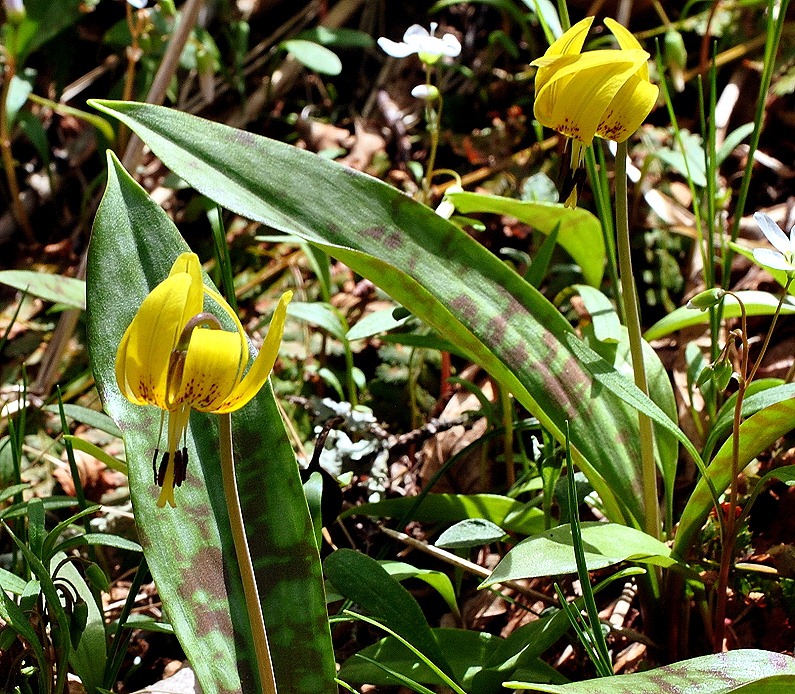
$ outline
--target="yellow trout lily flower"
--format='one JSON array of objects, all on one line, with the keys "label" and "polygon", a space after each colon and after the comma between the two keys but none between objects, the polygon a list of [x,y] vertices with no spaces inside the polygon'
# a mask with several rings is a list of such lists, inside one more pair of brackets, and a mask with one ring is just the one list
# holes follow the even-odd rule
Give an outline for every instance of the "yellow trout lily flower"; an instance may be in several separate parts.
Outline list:
[{"label": "yellow trout lily flower", "polygon": [[[222,297],[204,285],[198,258],[194,253],[182,253],[174,263],[168,277],[147,296],[124,334],[117,352],[115,368],[117,383],[123,395],[134,404],[156,406],[168,414],[167,448],[158,467],[156,448],[153,459],[155,481],[161,488],[157,506],[175,506],[174,488],[184,481],[188,455],[187,448],[179,445],[187,426],[191,409],[214,413],[230,413],[242,407],[255,396],[269,376],[276,359],[283,332],[287,306],[292,296],[291,291],[283,294],[272,319],[265,341],[258,355],[250,365],[248,341],[238,317]],[[235,322],[236,332],[222,330],[218,319],[203,309],[205,293]]]},{"label": "yellow trout lily flower", "polygon": [[590,146],[595,135],[621,143],[635,132],[650,112],[658,97],[659,88],[650,82],[647,61],[650,56],[627,29],[608,17],[604,22],[619,44],[619,50],[597,50],[581,53],[584,43],[594,18],[589,17],[574,25],[552,44],[543,56],[530,64],[538,68],[535,78],[536,97],[534,107],[535,118],[542,124],[572,139],[572,168],[577,168],[582,162],[585,147]]}]

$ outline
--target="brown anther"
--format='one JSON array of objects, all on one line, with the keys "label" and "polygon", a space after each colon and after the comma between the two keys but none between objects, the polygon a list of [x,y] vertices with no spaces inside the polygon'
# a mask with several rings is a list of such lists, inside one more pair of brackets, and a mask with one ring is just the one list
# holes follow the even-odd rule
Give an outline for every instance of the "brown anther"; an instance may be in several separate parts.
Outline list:
[{"label": "brown anther", "polygon": [[175,451],[174,472],[174,486],[181,486],[182,482],[186,479],[186,473],[188,461],[188,450],[186,446],[180,451]]},{"label": "brown anther", "polygon": [[165,452],[162,457],[157,473],[156,482],[158,486],[162,487],[164,483],[169,459],[169,453]]}]

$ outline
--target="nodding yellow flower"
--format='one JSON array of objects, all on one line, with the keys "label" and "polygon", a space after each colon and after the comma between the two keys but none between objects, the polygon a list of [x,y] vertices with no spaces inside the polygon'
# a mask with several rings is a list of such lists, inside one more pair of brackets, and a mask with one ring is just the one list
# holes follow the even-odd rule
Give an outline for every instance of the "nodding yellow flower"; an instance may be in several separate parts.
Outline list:
[{"label": "nodding yellow flower", "polygon": [[[650,82],[647,64],[649,55],[626,28],[609,18],[603,20],[620,45],[618,50],[596,50],[582,53],[582,48],[594,18],[588,17],[573,26],[551,45],[544,55],[530,64],[538,68],[535,78],[536,97],[534,107],[535,118],[544,126],[551,128],[572,139],[572,169],[581,165],[585,149],[596,135],[606,139],[622,142],[635,132],[651,111],[659,92],[658,87]],[[573,194],[576,203],[576,186]]]},{"label": "nodding yellow flower", "polygon": [[[229,413],[241,408],[256,395],[267,379],[276,360],[283,332],[287,306],[292,296],[291,291],[283,294],[275,312],[262,348],[250,367],[248,342],[243,328],[235,313],[222,297],[204,285],[198,258],[194,253],[182,253],[174,263],[168,277],[147,296],[123,336],[117,352],[115,368],[117,383],[123,395],[134,404],[156,406],[168,414],[167,447],[158,466],[156,461],[160,450],[154,450],[153,465],[155,481],[161,488],[157,506],[176,506],[173,489],[184,481],[188,456],[187,447],[179,447],[188,423],[191,409],[214,413]],[[222,330],[218,319],[203,309],[205,293],[235,322],[236,332]]]}]

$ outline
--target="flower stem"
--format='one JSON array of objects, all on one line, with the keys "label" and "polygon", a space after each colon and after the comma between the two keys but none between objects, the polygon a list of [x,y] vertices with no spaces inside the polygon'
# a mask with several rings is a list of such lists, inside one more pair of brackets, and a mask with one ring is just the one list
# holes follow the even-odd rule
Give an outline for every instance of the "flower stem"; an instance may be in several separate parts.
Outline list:
[{"label": "flower stem", "polygon": [[[724,521],[720,565],[716,590],[715,624],[713,635],[713,649],[717,654],[724,650],[729,579],[735,556],[736,542],[747,510],[740,509],[738,489],[740,446],[740,428],[743,420],[742,411],[745,396],[766,352],[784,300],[788,294],[789,287],[793,280],[788,278],[759,354],[749,373],[749,349],[747,327],[747,314],[744,304],[737,295],[733,295],[741,309],[740,337],[742,344],[742,353],[738,388],[733,417],[732,448],[732,473],[730,489],[729,506]],[[723,511],[719,508],[715,510],[719,515]]]},{"label": "flower stem", "polygon": [[[626,142],[618,143],[616,157],[615,192],[617,246],[621,292],[623,299],[635,385],[648,397],[649,391],[642,351],[642,341],[637,293],[632,269],[627,204],[627,180],[626,171],[627,149]],[[638,411],[645,518],[645,531],[654,538],[660,539],[660,515],[657,488],[657,472],[654,458],[653,431],[652,423],[648,416]]]},{"label": "flower stem", "polygon": [[245,600],[253,638],[255,655],[262,694],[277,694],[275,678],[269,650],[267,635],[250,554],[246,538],[242,513],[237,488],[231,428],[231,414],[220,414],[220,452],[223,483],[235,550],[243,584]]}]

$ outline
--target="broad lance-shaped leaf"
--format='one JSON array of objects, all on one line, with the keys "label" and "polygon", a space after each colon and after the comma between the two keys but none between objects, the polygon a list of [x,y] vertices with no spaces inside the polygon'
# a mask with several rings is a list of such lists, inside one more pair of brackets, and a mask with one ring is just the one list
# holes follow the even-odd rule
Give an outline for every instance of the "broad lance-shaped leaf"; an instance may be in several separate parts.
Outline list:
[{"label": "broad lance-shaped leaf", "polygon": [[563,204],[547,202],[525,201],[498,196],[466,192],[448,194],[450,199],[462,214],[477,212],[488,212],[511,216],[536,228],[548,236],[559,225],[557,240],[559,245],[564,248],[579,265],[588,284],[598,288],[601,283],[606,256],[600,221],[590,212],[580,208],[566,208]]},{"label": "broad lance-shaped leaf", "polygon": [[[118,392],[114,372],[115,354],[123,333],[148,292],[166,277],[176,256],[189,249],[163,210],[150,199],[111,154],[107,189],[97,214],[89,250],[88,271],[88,342],[93,371],[106,409],[124,432],[131,492],[141,544],[171,622],[205,693],[255,692],[250,629],[232,541],[219,464],[217,417],[193,411],[188,435],[189,463],[186,482],[178,489],[177,509],[156,508],[157,488],[152,481],[151,461],[158,437],[160,410],[132,405]],[[251,402],[232,416],[239,487],[279,686],[282,691],[311,694],[336,692],[334,662],[325,608],[319,560],[296,463],[270,388],[266,386]],[[217,314],[225,329],[233,329],[228,317]]]},{"label": "broad lance-shaped leaf", "polygon": [[686,692],[690,694],[728,694],[732,692],[742,692],[746,694],[783,694],[791,691],[795,684],[795,659],[785,655],[756,649],[744,649],[695,658],[644,672],[589,680],[562,685],[542,685],[520,682],[506,682],[503,686],[510,689],[518,689],[556,694],[624,694],[629,691],[635,694],[658,694],[662,692]]},{"label": "broad lance-shaped leaf", "polygon": [[[747,419],[740,425],[739,464],[740,471],[758,455],[771,446],[778,439],[791,430],[795,421],[795,397],[764,408]],[[695,541],[698,532],[713,506],[705,478],[701,477],[698,482],[689,499],[681,516],[679,525],[674,539],[673,552],[677,557],[686,557],[691,544]],[[719,493],[729,486],[732,473],[733,437],[730,437],[722,446],[710,463],[707,472],[710,479]]]},{"label": "broad lance-shaped leaf", "polygon": [[677,427],[624,377],[581,342],[558,310],[506,265],[455,226],[384,183],[285,144],[165,108],[136,103],[94,102],[97,107],[125,122],[178,175],[201,192],[232,211],[313,242],[379,286],[498,378],[562,442],[565,419],[570,421],[574,461],[586,472],[613,520],[642,526],[644,516],[636,410],[626,402],[638,403],[673,432]]}]

